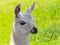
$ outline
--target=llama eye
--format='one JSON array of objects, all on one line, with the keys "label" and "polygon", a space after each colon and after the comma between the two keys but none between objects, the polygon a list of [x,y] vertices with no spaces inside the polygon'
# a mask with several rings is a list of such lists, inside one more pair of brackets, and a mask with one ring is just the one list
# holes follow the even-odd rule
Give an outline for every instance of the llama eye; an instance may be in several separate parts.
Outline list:
[{"label": "llama eye", "polygon": [[23,21],[20,21],[21,26],[22,25],[27,24]]}]

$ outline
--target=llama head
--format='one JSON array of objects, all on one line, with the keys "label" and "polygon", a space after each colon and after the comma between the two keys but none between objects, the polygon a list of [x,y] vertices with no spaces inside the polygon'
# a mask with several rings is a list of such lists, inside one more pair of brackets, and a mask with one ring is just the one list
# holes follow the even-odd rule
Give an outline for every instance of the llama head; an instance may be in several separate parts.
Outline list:
[{"label": "llama head", "polygon": [[30,32],[34,34],[37,33],[37,29],[35,25],[34,24],[34,20],[31,15],[30,15],[33,10],[35,6],[35,1],[32,5],[32,6],[29,7],[27,11],[23,12],[20,12],[21,6],[21,4],[18,4],[15,8],[14,12],[15,14],[15,21],[17,25],[19,28],[20,29],[22,29],[20,31],[24,33],[27,32],[29,32],[30,34]]}]

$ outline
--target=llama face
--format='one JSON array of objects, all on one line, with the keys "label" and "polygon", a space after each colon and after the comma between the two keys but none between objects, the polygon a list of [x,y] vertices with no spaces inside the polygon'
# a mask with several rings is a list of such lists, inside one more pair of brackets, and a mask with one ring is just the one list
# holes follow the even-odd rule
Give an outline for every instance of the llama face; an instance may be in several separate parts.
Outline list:
[{"label": "llama face", "polygon": [[34,2],[33,5],[25,12],[21,13],[20,10],[20,4],[17,5],[15,9],[15,21],[17,25],[19,28],[20,29],[22,29],[20,31],[24,33],[26,32],[29,33],[27,32],[31,33],[30,32],[34,34],[37,33],[37,29],[35,25],[34,24],[34,20],[31,15],[30,15],[34,8],[35,4]]}]

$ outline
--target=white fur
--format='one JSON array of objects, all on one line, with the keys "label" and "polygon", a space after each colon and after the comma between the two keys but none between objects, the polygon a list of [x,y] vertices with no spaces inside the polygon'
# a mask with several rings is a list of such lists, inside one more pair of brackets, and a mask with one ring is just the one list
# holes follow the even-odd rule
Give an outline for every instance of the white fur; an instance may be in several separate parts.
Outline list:
[{"label": "white fur", "polygon": [[[15,18],[13,25],[11,36],[11,40],[10,45],[29,45],[29,39],[30,41],[29,37],[30,39],[30,34],[32,29],[35,25],[34,26],[34,21],[31,15],[29,14],[32,12],[28,13],[27,12],[23,13],[20,13],[22,12],[18,13],[17,17],[19,18]],[[26,22],[26,24],[24,25],[20,25],[19,21],[21,21],[22,20]],[[32,11],[34,7],[31,9],[31,12]],[[28,10],[30,11],[30,9]]]},{"label": "white fur", "polygon": [[[14,24],[15,26],[13,26],[13,31],[11,36],[11,42],[10,45],[29,45],[29,36],[31,35],[25,31],[24,31],[19,27],[17,25]],[[16,25],[18,28],[15,28]],[[18,29],[19,28],[19,29]],[[20,29],[20,30],[19,29]],[[21,30],[21,31],[20,31]]]}]

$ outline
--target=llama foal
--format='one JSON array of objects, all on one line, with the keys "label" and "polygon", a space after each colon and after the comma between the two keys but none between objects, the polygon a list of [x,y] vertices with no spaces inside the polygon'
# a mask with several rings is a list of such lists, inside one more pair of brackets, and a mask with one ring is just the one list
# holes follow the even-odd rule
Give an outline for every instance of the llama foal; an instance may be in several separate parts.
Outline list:
[{"label": "llama foal", "polygon": [[34,26],[34,21],[31,15],[30,15],[34,8],[35,4],[34,2],[33,5],[26,11],[22,13],[21,14],[20,9],[21,5],[19,4],[15,7],[14,14],[15,14],[15,18],[12,31],[11,36],[11,40],[10,45],[29,45],[29,41],[30,33],[34,34],[37,33],[37,29],[35,25]]}]

